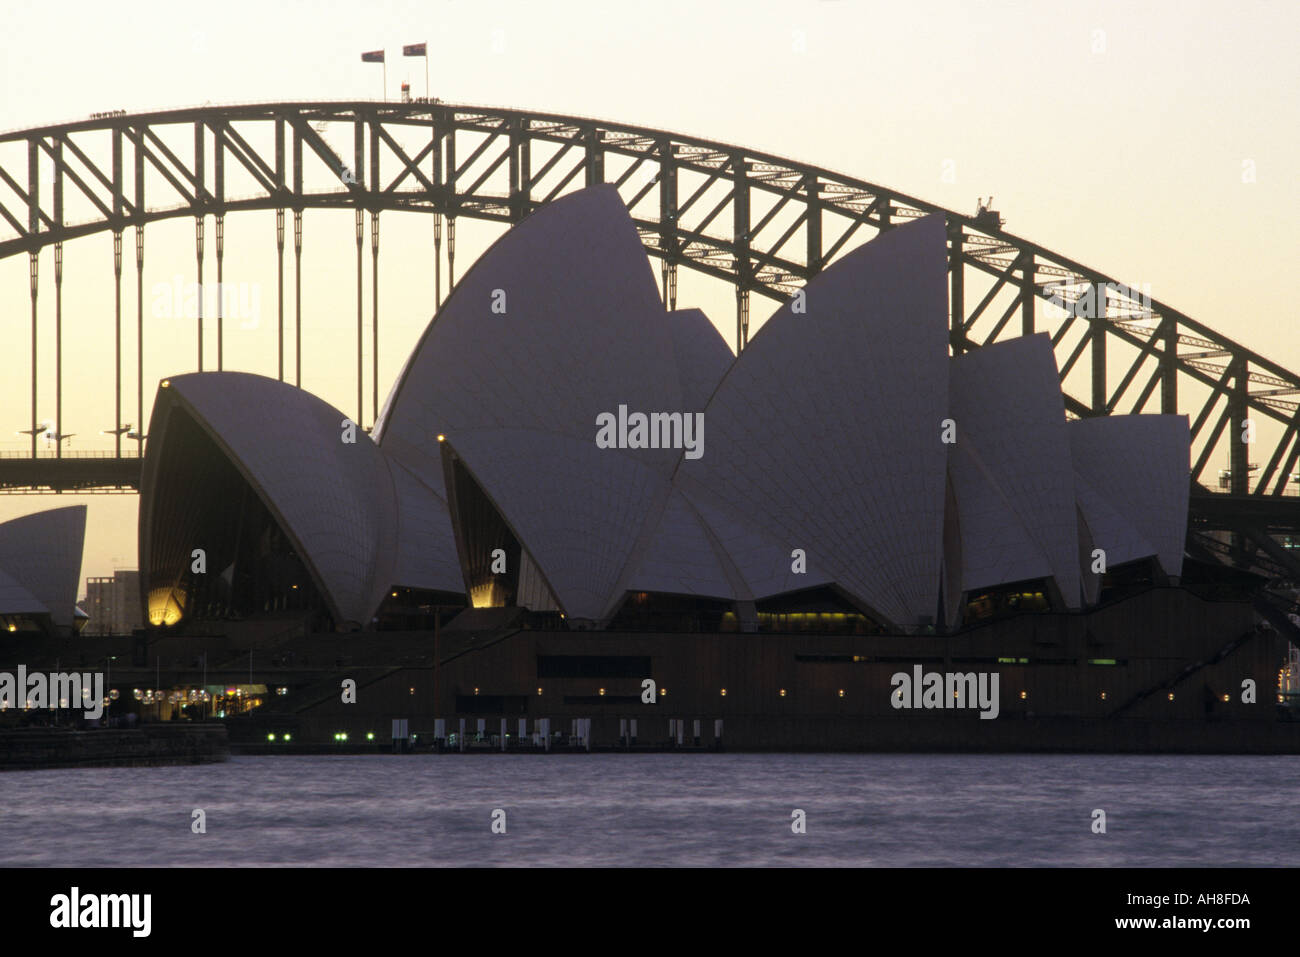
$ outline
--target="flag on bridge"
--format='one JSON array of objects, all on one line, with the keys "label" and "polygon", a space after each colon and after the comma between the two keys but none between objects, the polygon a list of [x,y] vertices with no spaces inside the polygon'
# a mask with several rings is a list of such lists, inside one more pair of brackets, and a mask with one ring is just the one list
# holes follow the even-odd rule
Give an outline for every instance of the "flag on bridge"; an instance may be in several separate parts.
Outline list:
[{"label": "flag on bridge", "polygon": [[414,44],[404,45],[402,51],[404,57],[422,57],[425,59],[426,90],[425,100],[428,100],[429,87],[428,80],[428,68],[427,41]]},{"label": "flag on bridge", "polygon": [[377,50],[379,51],[363,52],[361,55],[361,62],[374,62],[385,63],[385,55],[383,50]]}]

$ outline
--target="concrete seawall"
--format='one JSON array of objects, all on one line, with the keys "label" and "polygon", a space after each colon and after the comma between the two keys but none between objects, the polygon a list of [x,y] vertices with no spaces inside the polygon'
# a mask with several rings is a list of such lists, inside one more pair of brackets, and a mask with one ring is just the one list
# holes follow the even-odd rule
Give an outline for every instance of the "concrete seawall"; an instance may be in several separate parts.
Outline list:
[{"label": "concrete seawall", "polygon": [[0,731],[0,770],[21,770],[74,767],[117,766],[158,766],[226,762],[230,753],[226,729],[222,724],[154,724],[131,730],[92,730],[84,731],[38,728]]}]

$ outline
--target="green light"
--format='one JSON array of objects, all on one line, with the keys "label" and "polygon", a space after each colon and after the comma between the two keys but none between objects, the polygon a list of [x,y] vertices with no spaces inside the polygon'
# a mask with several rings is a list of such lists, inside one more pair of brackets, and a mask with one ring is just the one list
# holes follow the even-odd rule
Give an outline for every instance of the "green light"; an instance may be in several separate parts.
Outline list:
[{"label": "green light", "polygon": [[374,733],[372,732],[368,732],[366,736],[367,740],[369,741],[373,741],[374,739]]},{"label": "green light", "polygon": [[268,733],[267,738],[268,741],[274,741],[275,737],[274,733]]},{"label": "green light", "polygon": [[287,733],[283,735],[283,739],[285,742],[289,742],[291,740],[291,736]]},{"label": "green light", "polygon": [[1092,665],[1116,665],[1118,660],[1111,658],[1106,658],[1104,659],[1088,659],[1088,663]]}]

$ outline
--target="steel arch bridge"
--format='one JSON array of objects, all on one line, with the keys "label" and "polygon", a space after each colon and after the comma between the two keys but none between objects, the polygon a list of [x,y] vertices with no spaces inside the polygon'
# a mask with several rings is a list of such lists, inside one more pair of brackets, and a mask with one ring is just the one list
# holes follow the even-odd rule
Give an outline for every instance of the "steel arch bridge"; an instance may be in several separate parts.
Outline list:
[{"label": "steel arch bridge", "polygon": [[[129,227],[134,235],[137,294],[137,360],[142,347],[145,228],[154,221],[194,217],[196,277],[203,282],[206,219],[214,219],[216,282],[223,280],[224,216],[244,210],[275,210],[278,263],[278,370],[285,379],[285,212],[292,212],[294,381],[301,382],[302,210],[309,208],[353,209],[357,252],[358,422],[364,415],[362,262],[367,212],[374,277],[379,273],[379,215],[386,211],[432,213],[435,299],[441,302],[444,220],[448,290],[454,282],[456,222],[461,217],[511,224],[573,188],[609,182],[621,189],[649,255],[659,258],[666,306],[675,309],[679,266],[731,283],[736,291],[736,348],[748,341],[750,295],[782,300],[851,246],[911,218],[942,214],[949,234],[950,342],[955,354],[1010,336],[1048,331],[1056,349],[1068,415],[1087,416],[1136,411],[1187,412],[1192,423],[1192,487],[1206,507],[1193,509],[1199,527],[1276,532],[1300,531],[1300,499],[1287,495],[1300,454],[1300,376],[1113,278],[1003,230],[996,212],[968,216],[863,180],[763,153],[679,134],[581,117],[419,100],[412,102],[287,102],[213,106],[131,114],[116,110],[71,123],[0,133],[0,259],[27,254],[30,266],[32,405],[32,455],[0,461],[0,486],[46,491],[136,486],[139,466],[122,448],[122,238]],[[76,463],[58,448],[54,464],[36,453],[38,278],[42,251],[54,247],[57,402],[61,410],[61,332],[62,244],[104,231],[112,234],[115,283],[117,453],[100,461]],[[378,282],[372,281],[373,409],[378,410]],[[1277,439],[1252,446],[1236,438],[1245,420],[1269,424]],[[1226,444],[1230,467],[1216,481],[1205,481],[1213,457]],[[143,374],[137,371],[135,422],[144,421]],[[218,310],[216,368],[222,368],[223,317]],[[201,300],[196,367],[204,368]]]}]

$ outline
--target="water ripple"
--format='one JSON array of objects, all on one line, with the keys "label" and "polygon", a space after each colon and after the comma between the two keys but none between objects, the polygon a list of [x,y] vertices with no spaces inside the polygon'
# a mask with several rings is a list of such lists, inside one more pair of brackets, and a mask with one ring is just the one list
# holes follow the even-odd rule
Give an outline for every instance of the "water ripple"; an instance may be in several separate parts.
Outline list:
[{"label": "water ripple", "polygon": [[[226,764],[178,768],[53,770],[4,774],[0,830],[0,864],[7,866],[415,866],[438,865],[525,866],[1291,866],[1300,847],[1300,823],[1287,805],[1300,765],[1290,757],[1148,756],[766,755],[610,755],[239,757]],[[1107,811],[1107,834],[1091,833],[1092,809]],[[791,811],[806,811],[807,833],[791,833]],[[191,812],[205,810],[207,833],[191,833]],[[492,811],[505,810],[507,833],[491,833]]]}]

